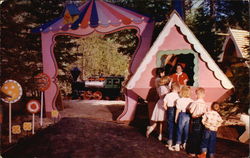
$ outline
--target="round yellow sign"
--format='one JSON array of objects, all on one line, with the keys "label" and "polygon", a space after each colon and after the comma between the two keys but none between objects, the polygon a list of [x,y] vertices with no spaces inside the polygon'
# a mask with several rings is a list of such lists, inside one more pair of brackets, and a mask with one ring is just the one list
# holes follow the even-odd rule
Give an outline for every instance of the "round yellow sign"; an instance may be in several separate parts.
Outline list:
[{"label": "round yellow sign", "polygon": [[13,80],[9,80],[5,81],[1,88],[2,93],[6,94],[6,95],[10,97],[1,98],[4,102],[9,103],[14,103],[16,102],[21,98],[22,94],[22,88],[19,83]]}]

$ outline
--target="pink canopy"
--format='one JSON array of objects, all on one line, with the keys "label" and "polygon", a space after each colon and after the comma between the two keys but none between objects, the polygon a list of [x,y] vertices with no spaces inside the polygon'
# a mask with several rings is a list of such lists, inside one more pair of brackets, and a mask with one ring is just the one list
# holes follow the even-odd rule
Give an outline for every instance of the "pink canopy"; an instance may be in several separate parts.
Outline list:
[{"label": "pink canopy", "polygon": [[51,85],[47,91],[45,91],[45,108],[47,116],[51,116],[51,111],[56,109],[55,103],[59,90],[57,84],[57,66],[56,61],[54,55],[55,37],[59,35],[86,36],[94,32],[106,34],[117,31],[125,29],[137,29],[137,36],[139,40],[139,43],[135,52],[132,58],[130,66],[130,71],[132,75],[137,68],[139,64],[144,57],[146,53],[150,46],[152,35],[154,23],[147,17],[136,13],[130,10],[102,1],[88,1],[82,5],[78,7],[74,4],[70,4],[66,6],[63,13],[60,17],[55,19],[48,23],[44,24],[37,28],[32,31],[35,32],[40,32],[42,37],[42,47],[43,65],[43,69],[44,73],[48,74],[52,81]]},{"label": "pink canopy", "polygon": [[[43,33],[51,31],[55,32],[60,31],[67,31],[70,29],[75,30],[81,28],[87,28],[89,27],[94,28],[99,27],[103,27],[105,28],[110,26],[117,27],[121,26],[122,25],[140,24],[144,22],[149,22],[150,20],[149,18],[142,15],[136,13],[132,11],[103,1],[89,1],[84,4],[78,7],[76,5],[72,4],[68,4],[65,9],[61,17],[57,18],[52,21],[41,26],[33,30],[35,32],[43,32]],[[74,17],[78,17],[76,18],[74,20]],[[69,18],[73,18],[72,20]]]}]

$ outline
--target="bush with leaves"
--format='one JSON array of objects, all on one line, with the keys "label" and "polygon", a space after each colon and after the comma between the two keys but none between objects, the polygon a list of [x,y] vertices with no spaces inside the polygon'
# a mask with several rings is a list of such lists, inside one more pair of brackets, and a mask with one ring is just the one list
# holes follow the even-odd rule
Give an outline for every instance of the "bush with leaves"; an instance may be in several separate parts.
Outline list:
[{"label": "bush with leaves", "polygon": [[103,40],[103,35],[94,34],[89,36],[81,38],[78,40],[76,42],[78,46],[77,51],[80,55],[81,53],[80,59],[77,64],[78,64],[82,71],[83,75],[82,77],[85,79],[92,76],[97,76],[101,75],[108,76],[112,75],[119,76],[117,75],[124,76],[128,76],[128,70],[130,58],[129,56],[118,52],[120,45],[110,40]]}]

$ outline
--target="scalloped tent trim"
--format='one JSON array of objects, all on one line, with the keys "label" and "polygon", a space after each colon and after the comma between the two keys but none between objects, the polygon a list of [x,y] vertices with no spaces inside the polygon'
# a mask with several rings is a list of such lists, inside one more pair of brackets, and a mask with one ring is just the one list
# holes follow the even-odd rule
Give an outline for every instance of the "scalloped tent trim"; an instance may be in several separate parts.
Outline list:
[{"label": "scalloped tent trim", "polygon": [[185,35],[189,43],[193,45],[194,51],[195,51],[200,54],[201,59],[206,63],[208,67],[214,74],[217,79],[220,80],[222,86],[226,89],[230,89],[234,88],[234,87],[231,82],[218,66],[209,54],[195,36],[179,16],[177,12],[173,11],[171,15],[170,19],[154,43],[137,69],[135,73],[131,78],[126,86],[127,89],[133,89],[135,86],[141,75],[145,70],[155,54],[156,50],[163,44],[164,40],[165,37],[168,36],[172,27],[177,26],[180,28],[182,34]]},{"label": "scalloped tent trim", "polygon": [[[90,0],[81,5],[77,7],[76,5],[72,4],[66,6],[61,16],[32,30],[33,33],[41,32],[46,33],[52,31],[54,32],[61,31],[76,30],[80,28],[85,28],[89,27],[93,28],[100,27],[106,28],[112,26],[117,27],[121,25],[127,25],[140,24],[144,22],[147,23],[152,22],[150,18],[130,10],[104,1],[100,1]],[[65,11],[69,11],[70,15],[65,15]],[[75,18],[72,14],[78,15]],[[67,21],[68,18],[72,20]]]}]

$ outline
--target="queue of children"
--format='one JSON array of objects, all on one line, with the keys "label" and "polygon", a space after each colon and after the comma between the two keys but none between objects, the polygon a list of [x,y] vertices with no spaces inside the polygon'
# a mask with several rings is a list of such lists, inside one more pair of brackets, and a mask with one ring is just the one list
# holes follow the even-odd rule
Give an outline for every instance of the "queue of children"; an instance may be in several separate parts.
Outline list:
[{"label": "queue of children", "polygon": [[[151,132],[154,130],[158,123],[160,123],[160,127],[158,139],[161,141],[162,139],[162,124],[165,120],[167,124],[167,144],[165,145],[169,150],[174,151],[180,151],[180,149],[186,150],[190,157],[206,158],[207,157],[214,157],[215,152],[216,136],[216,131],[223,121],[218,112],[219,108],[219,104],[215,102],[209,107],[204,100],[205,96],[205,89],[200,87],[196,89],[195,93],[197,98],[195,101],[190,98],[191,92],[190,87],[186,85],[188,78],[182,70],[184,69],[180,66],[182,65],[178,65],[176,74],[169,76],[165,76],[158,79],[157,91],[160,98],[156,104],[151,119],[154,123],[150,126],[147,127],[146,136],[148,138]],[[172,76],[176,76],[173,80]]]}]

